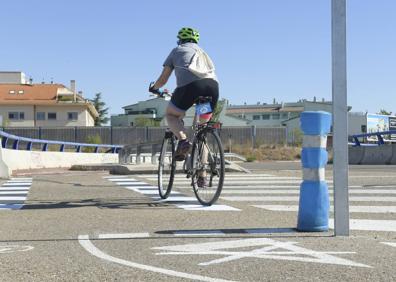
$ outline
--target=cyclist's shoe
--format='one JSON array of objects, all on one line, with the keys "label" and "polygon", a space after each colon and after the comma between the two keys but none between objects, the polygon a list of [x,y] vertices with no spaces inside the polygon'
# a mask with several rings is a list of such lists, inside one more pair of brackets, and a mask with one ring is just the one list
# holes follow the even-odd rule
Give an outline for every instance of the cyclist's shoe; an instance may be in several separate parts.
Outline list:
[{"label": "cyclist's shoe", "polygon": [[204,188],[208,187],[207,178],[204,176],[199,176],[197,180],[197,186],[200,188]]},{"label": "cyclist's shoe", "polygon": [[175,157],[176,161],[183,161],[186,159],[187,155],[189,152],[191,147],[191,143],[187,140],[189,139],[184,139],[186,140],[180,140],[178,144],[177,151],[176,149]]}]

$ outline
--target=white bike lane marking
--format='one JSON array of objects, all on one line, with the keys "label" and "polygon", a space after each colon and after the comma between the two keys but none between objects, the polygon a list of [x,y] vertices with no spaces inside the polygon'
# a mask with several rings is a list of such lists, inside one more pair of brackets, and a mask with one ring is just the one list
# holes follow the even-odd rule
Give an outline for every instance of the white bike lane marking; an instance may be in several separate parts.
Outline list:
[{"label": "white bike lane marking", "polygon": [[17,210],[22,208],[32,185],[32,178],[12,178],[0,186],[0,210]]},{"label": "white bike lane marking", "polygon": [[381,242],[381,243],[392,247],[396,247],[396,242]]},{"label": "white bike lane marking", "polygon": [[[214,255],[215,259],[198,263],[199,266],[208,266],[218,264],[222,264],[237,260],[248,259],[282,260],[309,263],[328,264],[351,267],[373,268],[371,266],[335,256],[336,255],[347,255],[354,254],[357,252],[343,251],[317,251],[297,246],[298,242],[288,241],[278,241],[267,238],[251,238],[234,240],[225,238],[221,240],[208,242],[207,241],[190,244],[156,247],[150,248],[158,252],[153,255],[183,256],[205,256]],[[167,275],[201,281],[232,281],[199,275],[143,264],[122,259],[112,256],[98,249],[91,241],[88,235],[79,235],[78,240],[81,246],[90,254],[98,258],[125,266]],[[102,234],[98,234],[98,238],[112,239],[139,238],[150,238],[148,231],[143,233]],[[202,235],[226,235],[217,229],[212,233],[207,231],[199,232]],[[173,236],[188,236],[193,234],[182,232],[175,232]]]},{"label": "white bike lane marking", "polygon": [[97,248],[95,246],[89,239],[89,235],[79,235],[78,240],[81,246],[87,251],[91,254],[99,258],[115,263],[138,269],[159,273],[171,276],[189,279],[193,280],[215,282],[228,282],[232,280],[227,280],[214,278],[198,275],[186,273],[148,265],[133,262],[111,256],[103,252]]}]

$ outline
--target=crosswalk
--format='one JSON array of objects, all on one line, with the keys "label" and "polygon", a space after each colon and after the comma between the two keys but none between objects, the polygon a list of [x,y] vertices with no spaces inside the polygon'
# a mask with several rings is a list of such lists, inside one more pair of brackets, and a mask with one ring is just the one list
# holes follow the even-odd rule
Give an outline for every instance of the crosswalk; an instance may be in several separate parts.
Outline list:
[{"label": "crosswalk", "polygon": [[158,191],[158,187],[142,181],[137,180],[131,177],[123,176],[106,176],[104,178],[126,189],[145,195],[149,197],[155,201],[164,203],[171,204],[179,208],[190,211],[239,211],[239,209],[226,205],[217,204],[210,206],[204,206],[200,205],[195,197],[188,196],[180,192],[176,191],[172,191],[170,196],[166,199],[160,199]]},{"label": "crosswalk", "polygon": [[[240,209],[240,204],[269,211],[284,212],[298,212],[299,192],[302,178],[290,176],[278,176],[267,174],[230,174],[226,175],[222,193],[220,199],[231,205],[237,204]],[[396,232],[396,220],[378,220],[378,215],[383,214],[388,217],[396,212],[396,186],[388,185],[375,185],[367,187],[360,185],[350,185],[349,189],[350,212],[351,214],[350,226],[352,230],[381,231]],[[176,175],[174,184],[180,192],[184,189],[191,189],[190,182],[184,175]],[[327,179],[329,190],[331,206],[330,212],[333,212],[333,184],[332,179]],[[140,175],[149,181],[155,181],[157,175]],[[331,228],[335,222],[330,218],[329,224]]]},{"label": "crosswalk", "polygon": [[12,178],[0,186],[0,210],[14,210],[21,209],[26,199],[30,189],[32,185],[32,178],[23,178],[17,177],[19,178]]}]

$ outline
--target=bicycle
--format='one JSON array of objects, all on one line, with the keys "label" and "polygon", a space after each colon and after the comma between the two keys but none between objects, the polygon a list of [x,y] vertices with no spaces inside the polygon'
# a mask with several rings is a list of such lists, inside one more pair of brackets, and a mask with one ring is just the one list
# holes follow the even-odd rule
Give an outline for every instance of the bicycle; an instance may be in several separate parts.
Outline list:
[{"label": "bicycle", "polygon": [[[210,121],[202,124],[199,123],[199,115],[204,114],[210,105],[211,97],[199,97],[195,102],[196,108],[195,115],[192,127],[193,131],[192,146],[191,155],[187,156],[183,165],[183,170],[187,178],[191,178],[191,183],[195,195],[197,199],[202,205],[209,206],[214,204],[218,199],[221,193],[223,186],[225,170],[224,151],[220,138],[217,132],[220,123]],[[158,173],[158,184],[159,194],[162,199],[166,199],[170,195],[173,185],[176,169],[176,162],[175,155],[177,140],[173,133],[168,128],[163,139],[159,158]],[[199,177],[204,177],[209,180],[207,184],[200,188],[197,183]],[[166,92],[161,92],[155,95],[164,98],[172,95]]]}]

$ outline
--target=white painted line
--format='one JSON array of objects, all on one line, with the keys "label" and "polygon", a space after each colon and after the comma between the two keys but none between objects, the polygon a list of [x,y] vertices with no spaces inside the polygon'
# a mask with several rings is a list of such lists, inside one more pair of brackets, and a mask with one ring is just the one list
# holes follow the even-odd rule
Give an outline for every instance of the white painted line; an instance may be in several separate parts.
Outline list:
[{"label": "white painted line", "polygon": [[0,191],[0,195],[26,195],[29,193],[26,191]]},{"label": "white painted line", "polygon": [[[242,201],[261,202],[271,201],[290,202],[298,202],[300,197],[296,196],[224,196],[226,197],[221,196],[221,199],[231,201],[239,201],[244,202]],[[350,197],[350,201],[353,202],[396,202],[396,197],[378,197],[374,196],[370,197],[361,197],[355,196],[357,197]],[[330,201],[334,200],[330,198]]]},{"label": "white painted line", "polygon": [[181,205],[176,205],[176,206],[185,210],[194,211],[239,211],[241,210],[227,205],[220,205],[204,206],[197,204],[179,204]]},{"label": "white painted line", "polygon": [[149,233],[145,232],[146,233],[132,233],[114,234],[99,234],[98,237],[100,239],[125,239],[142,238],[146,238],[150,237]]},{"label": "white painted line", "polygon": [[113,179],[126,178],[130,176],[120,176],[116,175],[118,176],[103,176],[104,179]]},{"label": "white painted line", "polygon": [[389,246],[396,247],[396,243],[390,242],[381,242],[381,243]]},{"label": "white painted line", "polygon": [[130,189],[134,189],[149,190],[154,190],[158,191],[158,187],[152,186],[144,186],[138,185],[140,186],[125,186],[122,188]]},{"label": "white painted line", "polygon": [[19,204],[23,203],[26,199],[26,197],[17,197],[19,196],[14,197],[0,196],[0,204]]},{"label": "white painted line", "polygon": [[[224,184],[225,185],[229,186],[238,185],[242,185],[261,184],[301,184],[302,180],[283,180],[285,181],[279,180],[273,180],[262,182],[264,181],[256,180],[237,180],[233,181],[226,178],[225,177]],[[173,182],[176,184],[189,184],[192,182],[190,181],[181,181],[177,180]]]},{"label": "white painted line", "polygon": [[0,191],[29,191],[30,189],[30,187],[0,187]]},{"label": "white painted line", "polygon": [[113,178],[111,179],[106,179],[112,182],[116,182],[131,181],[138,181],[132,178]]},{"label": "white painted line", "polygon": [[[259,177],[277,177],[277,176],[269,174],[250,174],[226,173],[226,177],[244,177],[248,178],[250,177],[254,178]],[[157,179],[158,176],[155,174],[139,174],[139,177],[148,178],[153,178]],[[176,174],[175,177],[178,178],[186,178],[186,176],[182,174]]]},{"label": "white painted line", "polygon": [[9,180],[5,182],[8,183],[30,183],[31,185],[32,181],[22,180]]},{"label": "white painted line", "polygon": [[14,186],[19,187],[23,186],[30,187],[32,183],[22,182],[20,183],[3,183],[2,186],[5,187],[12,187]]},{"label": "white painted line", "polygon": [[162,199],[159,197],[151,197],[154,199],[159,201],[160,202],[197,202],[197,199],[195,197],[181,196],[174,196],[176,197],[171,196],[170,197],[166,199]]},{"label": "white painted line", "polygon": [[32,181],[32,178],[26,177],[28,178],[18,177],[16,178],[12,178],[9,180],[21,180]]},{"label": "white painted line", "polygon": [[116,182],[117,185],[121,186],[136,185],[145,185],[150,186],[150,185],[144,182],[140,182],[136,181],[137,182],[133,182],[127,181],[129,182]]},{"label": "white painted line", "polygon": [[21,209],[23,206],[23,204],[0,204],[0,210],[14,210]]},{"label": "white painted line", "polygon": [[88,235],[79,235],[78,238],[80,245],[87,251],[93,255],[101,259],[105,260],[130,267],[163,274],[175,277],[179,277],[193,280],[215,282],[228,282],[228,280],[217,279],[204,276],[180,272],[152,266],[136,263],[129,261],[113,257],[101,251],[94,246],[89,239]]},{"label": "white painted line", "polygon": [[173,232],[174,236],[210,236],[225,235],[225,233],[221,231],[215,230],[192,230],[190,231],[177,231]]},{"label": "white painted line", "polygon": [[[373,231],[396,232],[396,220],[378,220],[358,219],[350,219],[349,224],[350,222],[350,228],[351,230],[372,231]],[[329,219],[329,227],[334,230],[334,219]]]},{"label": "white painted line", "polygon": [[[300,190],[299,189],[289,190],[284,189],[280,190],[268,190],[270,189],[264,190],[254,190],[246,189],[232,190],[224,189],[221,194],[299,194]],[[349,190],[349,194],[396,194],[396,190],[384,190],[360,189],[356,189],[354,190]],[[330,189],[329,194],[330,194],[334,193]]]},{"label": "white painted line", "polygon": [[[396,206],[350,206],[348,210],[352,213],[396,213]],[[272,211],[288,211],[295,212],[299,209],[298,205],[251,205],[254,207],[260,208]],[[333,211],[333,206],[331,206],[329,211]]]},{"label": "white painted line", "polygon": [[[154,190],[146,190],[136,189],[135,191],[145,195],[158,195],[159,193],[158,189]],[[175,191],[171,191],[172,195],[178,195],[182,193]]]}]

